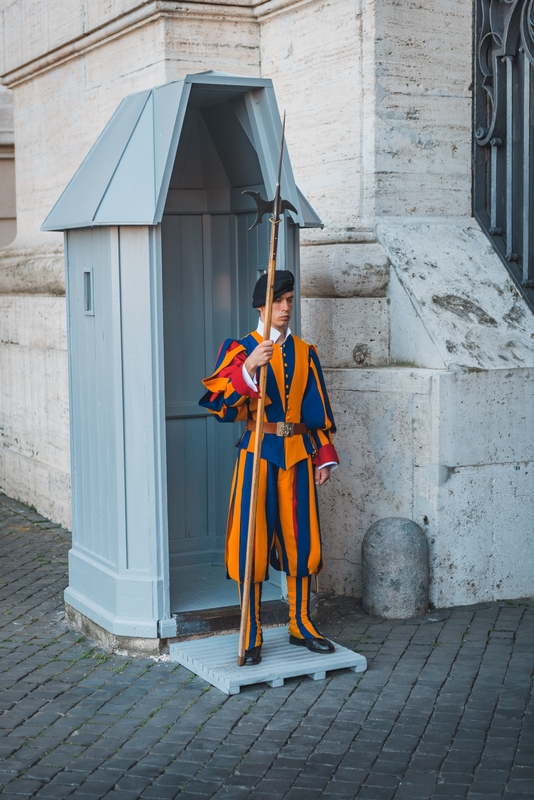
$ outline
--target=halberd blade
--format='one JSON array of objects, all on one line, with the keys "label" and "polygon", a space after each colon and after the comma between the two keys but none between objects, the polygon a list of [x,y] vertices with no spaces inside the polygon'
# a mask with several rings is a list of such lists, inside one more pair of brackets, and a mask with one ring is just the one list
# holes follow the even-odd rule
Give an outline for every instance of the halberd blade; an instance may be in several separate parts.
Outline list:
[{"label": "halberd blade", "polygon": [[293,212],[298,215],[298,211],[297,210],[289,201],[285,200],[281,200],[280,207],[280,213],[283,214],[285,210],[288,210]]},{"label": "halberd blade", "polygon": [[[250,230],[262,223],[263,216],[267,213],[272,213],[274,216],[274,206],[275,200],[268,201],[263,199],[260,192],[255,192],[251,190],[245,190],[242,194],[249,194],[254,200],[257,207],[257,213],[255,221],[249,229]],[[291,211],[298,215],[297,209],[287,200],[280,200],[280,213],[281,215],[287,210]]]},{"label": "halberd blade", "polygon": [[251,196],[255,202],[257,207],[257,212],[255,221],[249,229],[250,230],[262,223],[263,216],[267,213],[274,214],[274,200],[268,201],[263,199],[260,192],[256,192],[251,190],[245,190],[242,194],[247,194]]}]

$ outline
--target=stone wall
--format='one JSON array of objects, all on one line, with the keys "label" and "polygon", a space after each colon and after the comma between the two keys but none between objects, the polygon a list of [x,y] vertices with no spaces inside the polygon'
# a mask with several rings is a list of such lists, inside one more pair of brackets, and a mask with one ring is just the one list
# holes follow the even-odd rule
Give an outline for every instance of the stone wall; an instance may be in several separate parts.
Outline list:
[{"label": "stone wall", "polygon": [[[471,603],[497,597],[524,596],[532,593],[534,485],[534,319],[488,241],[471,218],[436,218],[417,221],[409,218],[381,221],[377,232],[390,264],[387,310],[390,334],[390,365],[326,369],[338,428],[337,441],[343,465],[322,492],[322,510],[327,565],[321,585],[352,595],[361,593],[361,541],[369,525],[383,517],[398,515],[415,520],[428,534],[431,563],[431,598],[437,606]],[[341,342],[371,339],[377,326],[362,327],[369,316],[355,313],[339,332]],[[368,308],[373,308],[369,300],[361,298]]]},{"label": "stone wall", "polygon": [[64,298],[26,295],[0,295],[0,359],[1,381],[0,474],[2,478],[2,489],[10,496],[21,499],[39,509],[46,508],[50,518],[66,525],[70,524],[70,491],[68,387]]},{"label": "stone wall", "polygon": [[[533,318],[486,238],[471,217],[471,3],[385,0],[356,6],[362,37],[360,55],[346,103],[340,103],[339,130],[350,130],[344,115],[356,93],[361,105],[359,195],[352,197],[358,220],[337,220],[335,238],[329,229],[306,237],[302,255],[303,323],[305,335],[318,344],[325,363],[337,422],[342,466],[321,494],[326,560],[321,587],[347,594],[361,593],[361,541],[368,526],[383,516],[402,515],[418,521],[429,537],[432,574],[431,596],[437,606],[533,593],[534,584],[529,566],[534,555],[532,516],[534,492],[533,449],[529,432],[534,396],[532,378],[534,332]],[[331,65],[323,53],[320,83]],[[311,181],[308,193],[323,214]],[[377,224],[378,242],[369,243]],[[293,38],[299,37],[298,26],[291,26]],[[346,32],[352,31],[347,7]],[[338,183],[350,197],[350,185]]]},{"label": "stone wall", "polygon": [[472,143],[471,124],[472,32],[473,4],[467,0],[376,0],[375,7],[376,74],[375,93],[376,155],[375,170],[377,215],[471,215],[471,155]]},{"label": "stone wall", "polygon": [[[19,0],[0,6],[2,80],[14,90],[17,155],[17,240],[0,252],[0,300],[5,311],[0,346],[1,424],[0,487],[69,525],[67,382],[64,336],[62,237],[38,232],[42,220],[123,96],[207,68],[273,78],[281,107],[288,109],[287,140],[298,184],[326,224],[324,230],[304,231],[302,253],[303,334],[320,347],[334,404],[342,465],[321,493],[326,556],[321,588],[354,595],[360,594],[360,542],[367,527],[378,518],[399,514],[415,519],[427,532],[431,549],[433,602],[443,605],[534,593],[526,565],[532,556],[532,446],[526,432],[532,408],[532,318],[487,241],[469,217],[471,206],[471,91],[472,3],[468,0],[285,0],[218,2],[81,2],[34,4]],[[460,430],[464,450],[451,446]],[[16,405],[21,392],[32,401]]]},{"label": "stone wall", "polygon": [[323,220],[328,238],[345,238],[346,231],[360,226],[364,215],[361,143],[365,113],[365,101],[362,62],[362,3],[343,0],[313,1],[281,9],[262,18],[261,37],[262,73],[273,79],[280,107],[288,110],[287,141],[299,186]]},{"label": "stone wall", "polygon": [[[0,341],[0,487],[9,494],[36,506],[40,512],[69,527],[71,523],[68,428],[68,381],[65,342],[52,332],[65,329],[63,240],[61,234],[40,233],[41,223],[124,96],[207,68],[256,76],[260,71],[258,23],[248,9],[217,12],[217,6],[198,12],[195,2],[178,7],[175,3],[81,2],[34,4],[30,14],[26,2],[19,0],[0,10],[0,72],[13,91],[17,153],[17,239],[0,251],[0,313],[5,313]],[[16,319],[19,308],[24,308],[23,319]]]}]

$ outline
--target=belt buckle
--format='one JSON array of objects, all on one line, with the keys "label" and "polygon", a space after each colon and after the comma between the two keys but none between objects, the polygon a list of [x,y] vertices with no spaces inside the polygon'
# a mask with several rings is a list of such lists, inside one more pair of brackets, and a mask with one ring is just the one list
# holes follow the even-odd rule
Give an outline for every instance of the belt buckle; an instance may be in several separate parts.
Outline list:
[{"label": "belt buckle", "polygon": [[282,422],[276,422],[276,435],[280,437],[284,437],[293,436],[294,423]]}]

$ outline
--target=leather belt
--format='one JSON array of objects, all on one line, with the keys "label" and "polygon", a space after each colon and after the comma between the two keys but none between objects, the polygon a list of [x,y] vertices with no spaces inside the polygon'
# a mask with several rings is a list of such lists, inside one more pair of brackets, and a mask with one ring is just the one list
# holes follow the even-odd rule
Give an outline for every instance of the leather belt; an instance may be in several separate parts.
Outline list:
[{"label": "leather belt", "polygon": [[[303,423],[279,422],[275,423],[265,422],[263,424],[263,431],[267,434],[274,434],[281,437],[286,437],[296,435],[304,435],[308,433],[307,425]],[[254,420],[248,419],[246,425],[248,431],[256,431],[256,421]]]}]

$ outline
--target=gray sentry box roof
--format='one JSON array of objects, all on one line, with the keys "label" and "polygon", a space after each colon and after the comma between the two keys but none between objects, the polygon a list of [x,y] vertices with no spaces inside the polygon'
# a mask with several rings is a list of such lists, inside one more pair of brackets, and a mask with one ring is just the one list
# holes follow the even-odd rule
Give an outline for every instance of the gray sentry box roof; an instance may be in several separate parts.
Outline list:
[{"label": "gray sentry box roof", "polygon": [[[227,336],[242,336],[255,324],[250,302],[252,285],[267,264],[269,224],[249,230],[255,215],[253,202],[241,190],[255,189],[272,198],[276,177],[281,122],[271,81],[206,72],[125,98],[46,219],[42,229],[66,231],[67,313],[68,322],[73,516],[73,545],[69,555],[69,585],[65,594],[66,603],[115,635],[148,638],[174,636],[180,611],[211,607],[199,598],[203,586],[212,591],[218,580],[218,606],[235,604],[234,598],[227,602],[222,558],[226,509],[237,433],[232,425],[219,425],[198,406],[202,377],[211,372],[219,345]],[[321,226],[321,221],[296,187],[287,151],[283,159],[282,193],[299,211],[280,226],[279,267],[298,271],[298,228]]]},{"label": "gray sentry box roof", "polygon": [[[280,134],[280,117],[271,80],[247,78],[212,71],[186,76],[185,79],[128,96],[124,99],[78,170],[43,223],[42,231],[60,231],[77,228],[114,225],[155,225],[161,222],[183,123],[193,87],[197,89],[196,103],[211,103],[221,88],[234,90],[236,97],[244,97],[244,103],[236,112],[243,129],[257,152],[266,189],[270,198],[274,193]],[[284,154],[281,186],[282,196],[293,204],[298,211],[295,221],[300,227],[322,227],[321,221],[295,184],[286,147]]]}]

